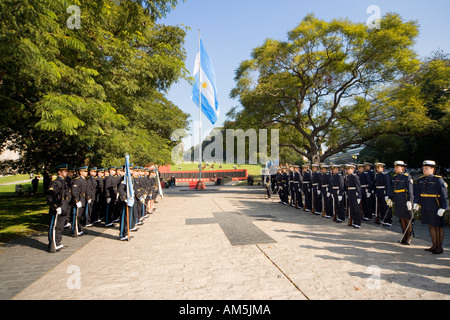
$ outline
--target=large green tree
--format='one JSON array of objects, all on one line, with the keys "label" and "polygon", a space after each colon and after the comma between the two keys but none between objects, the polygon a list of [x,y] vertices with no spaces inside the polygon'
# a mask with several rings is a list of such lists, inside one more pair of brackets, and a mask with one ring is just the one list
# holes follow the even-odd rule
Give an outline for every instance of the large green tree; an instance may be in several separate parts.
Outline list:
[{"label": "large green tree", "polygon": [[[22,167],[26,169],[49,167],[59,162],[66,162],[76,165],[104,165],[121,164],[125,153],[129,153],[135,163],[169,162],[171,154],[171,131],[188,126],[188,116],[166,98],[166,93],[172,84],[182,78],[187,78],[187,72],[184,66],[185,54],[184,48],[185,28],[159,24],[158,19],[165,16],[176,4],[177,0],[142,1],[134,0],[114,1],[110,0],[0,0],[0,135],[2,143],[23,152]],[[74,4],[80,9],[79,26],[74,28],[73,23],[77,17],[67,8]]]},{"label": "large green tree", "polygon": [[261,46],[254,49],[249,60],[242,62],[236,71],[236,85],[230,96],[238,100],[240,104],[229,112],[229,121],[226,126],[232,128],[280,128],[280,145],[292,149],[311,160],[317,154],[322,160],[349,148],[359,146],[371,139],[382,134],[399,130],[396,124],[403,116],[409,116],[411,111],[419,113],[424,110],[403,109],[399,111],[388,103],[388,95],[380,97],[378,93],[389,91],[388,88],[396,85],[398,80],[417,69],[419,62],[413,49],[419,26],[413,21],[403,21],[398,14],[388,13],[381,20],[381,29],[369,29],[364,23],[354,23],[346,19],[336,19],[329,22],[317,18],[312,14],[307,15],[299,25],[288,33],[287,40],[283,41],[268,39]]},{"label": "large green tree", "polygon": [[[368,147],[366,153],[371,153],[374,158],[390,163],[401,158],[412,166],[419,166],[426,159],[435,160],[441,166],[450,166],[450,154],[445,149],[450,143],[450,62],[449,55],[441,51],[437,51],[430,57],[426,58],[422,61],[419,69],[415,73],[403,78],[400,84],[382,97],[398,110],[403,110],[402,122],[396,122],[400,129],[396,135],[384,135],[372,140],[367,143]],[[419,110],[419,112],[408,112],[407,108],[413,111]]]}]

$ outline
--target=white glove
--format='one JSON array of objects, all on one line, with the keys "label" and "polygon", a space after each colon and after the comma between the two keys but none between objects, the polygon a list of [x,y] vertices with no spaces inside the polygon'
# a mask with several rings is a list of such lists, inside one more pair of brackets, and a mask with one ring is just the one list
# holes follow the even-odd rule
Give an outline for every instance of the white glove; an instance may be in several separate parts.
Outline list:
[{"label": "white glove", "polygon": [[111,198],[107,198],[106,200],[108,204],[111,202]]},{"label": "white glove", "polygon": [[145,199],[142,197],[138,200],[140,200],[140,202],[145,203]]},{"label": "white glove", "polygon": [[366,193],[368,199],[369,198],[371,197],[371,193],[369,192]]},{"label": "white glove", "polygon": [[93,199],[89,199],[88,202],[88,204],[91,204],[92,200]]},{"label": "white glove", "polygon": [[361,200],[362,199],[357,199],[357,203],[360,204]]},{"label": "white glove", "polygon": [[444,213],[445,213],[446,209],[439,209],[437,213],[439,217],[443,217]]},{"label": "white glove", "polygon": [[413,207],[414,211],[416,211],[416,212],[420,210],[420,208],[419,204],[415,203]]},{"label": "white glove", "polygon": [[411,201],[407,201],[406,206],[407,206],[407,210],[410,211],[412,210],[412,205]]},{"label": "white glove", "polygon": [[338,200],[339,202],[342,201],[342,196],[338,196]]},{"label": "white glove", "polygon": [[393,204],[392,200],[390,199],[389,198],[386,202],[388,206],[392,208]]},{"label": "white glove", "polygon": [[389,197],[387,196],[385,196],[385,201],[388,202]]},{"label": "white glove", "polygon": [[62,214],[62,210],[61,207],[57,208],[56,211],[57,215],[61,215]]},{"label": "white glove", "polygon": [[80,201],[76,203],[76,206],[79,208],[83,207],[82,206],[82,202]]},{"label": "white glove", "polygon": [[317,190],[317,194],[320,195],[321,193],[321,191],[319,190]]},{"label": "white glove", "polygon": [[327,193],[327,197],[329,198],[331,194],[328,192]]}]

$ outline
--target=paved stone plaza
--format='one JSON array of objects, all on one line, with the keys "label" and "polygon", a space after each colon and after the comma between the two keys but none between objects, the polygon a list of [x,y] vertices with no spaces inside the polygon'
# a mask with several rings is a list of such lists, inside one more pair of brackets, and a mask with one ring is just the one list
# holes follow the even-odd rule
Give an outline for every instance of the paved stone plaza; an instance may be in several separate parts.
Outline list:
[{"label": "paved stone plaza", "polygon": [[47,237],[43,235],[19,239],[0,248],[0,299],[102,299],[201,300],[258,300],[401,299],[450,300],[450,259],[449,228],[445,228],[444,255],[435,255],[423,251],[430,245],[427,226],[416,224],[416,237],[410,247],[397,244],[401,237],[397,220],[391,230],[381,229],[372,223],[364,223],[359,230],[278,203],[278,196],[266,201],[263,188],[223,186],[215,190],[212,186],[205,192],[189,191],[182,187],[170,189],[158,206],[157,213],[151,215],[130,242],[118,242],[118,229],[93,228],[88,230],[89,234],[78,239],[64,236],[63,241],[67,248],[56,254],[46,253]]}]

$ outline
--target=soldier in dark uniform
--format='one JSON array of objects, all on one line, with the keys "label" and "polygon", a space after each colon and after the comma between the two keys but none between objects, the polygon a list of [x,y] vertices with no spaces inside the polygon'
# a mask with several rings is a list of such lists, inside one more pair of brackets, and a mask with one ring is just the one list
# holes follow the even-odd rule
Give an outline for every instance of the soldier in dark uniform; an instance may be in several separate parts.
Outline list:
[{"label": "soldier in dark uniform", "polygon": [[75,205],[72,223],[72,236],[75,237],[82,236],[84,233],[81,228],[83,223],[83,216],[85,212],[86,206],[86,194],[87,186],[86,179],[88,166],[78,168],[78,176],[74,180],[72,186],[72,201]]},{"label": "soldier in dark uniform", "polygon": [[120,217],[119,240],[124,241],[129,240],[128,233],[129,221],[129,217],[127,220],[127,188],[125,180],[124,175],[126,168],[125,166],[117,168],[119,180],[118,191],[119,197],[116,204],[118,206],[120,213]]},{"label": "soldier in dark uniform", "polygon": [[280,166],[277,171],[276,178],[277,188],[277,192],[279,196],[280,200],[279,204],[280,203],[283,203],[283,195],[282,180],[282,176],[283,176],[282,172],[282,168]]},{"label": "soldier in dark uniform", "polygon": [[287,172],[288,168],[287,167],[283,167],[282,180],[281,178],[282,190],[282,203],[283,205],[287,205],[289,202],[289,173]]},{"label": "soldier in dark uniform", "polygon": [[93,219],[94,217],[93,213],[95,201],[96,201],[98,185],[97,174],[97,167],[93,167],[89,168],[89,175],[86,180],[87,187],[86,188],[86,202],[87,200],[86,208],[86,227],[92,227],[93,225]]},{"label": "soldier in dark uniform", "polygon": [[351,225],[357,229],[361,228],[361,215],[360,204],[362,196],[362,190],[360,181],[357,175],[354,173],[356,166],[352,164],[348,164],[346,167],[346,174],[345,189],[347,196],[349,211],[349,216],[352,221]]},{"label": "soldier in dark uniform", "polygon": [[343,203],[344,186],[344,179],[343,175],[339,173],[339,165],[331,165],[332,172],[330,185],[331,187],[331,195],[333,203],[333,218],[336,222],[341,223],[345,221],[345,213]]},{"label": "soldier in dark uniform", "polygon": [[50,206],[49,213],[50,223],[49,221],[48,241],[49,239],[48,250],[50,253],[54,253],[65,247],[61,243],[63,231],[66,219],[64,218],[68,215],[69,205],[71,198],[70,189],[66,181],[68,166],[67,164],[56,167],[55,169],[58,175],[50,182],[48,191],[47,192],[47,201]]},{"label": "soldier in dark uniform", "polygon": [[303,173],[302,177],[303,177],[302,185],[302,189],[305,197],[305,211],[307,212],[311,212],[312,210],[312,177],[311,172],[309,169],[309,165],[305,163],[302,168]]},{"label": "soldier in dark uniform", "polygon": [[[376,209],[375,207],[376,203],[375,192],[372,188],[372,185],[369,185],[369,191],[371,195],[372,196],[367,195],[368,201],[368,207],[371,213],[371,217],[376,215]],[[370,180],[373,184],[373,182],[375,178],[375,173],[372,169],[372,164],[367,162],[364,162],[364,172],[367,173],[370,178]],[[367,214],[367,218],[368,216],[370,214]]]},{"label": "soldier in dark uniform", "polygon": [[376,171],[375,178],[372,184],[372,190],[374,190],[375,194],[376,207],[378,211],[377,216],[376,223],[378,224],[382,223],[383,226],[392,226],[392,213],[390,209],[387,205],[387,202],[389,198],[390,190],[391,179],[389,174],[384,171],[385,163],[376,163],[375,165]]},{"label": "soldier in dark uniform", "polygon": [[402,161],[395,161],[394,166],[395,173],[392,178],[388,206],[395,208],[395,214],[399,219],[401,225],[402,231],[405,236],[399,243],[409,245],[412,240],[411,236],[412,232],[412,226],[409,221],[413,218],[413,213],[414,181],[410,175],[404,172],[407,165]]},{"label": "soldier in dark uniform", "polygon": [[105,177],[105,187],[104,185],[105,191],[106,202],[105,221],[105,227],[114,227],[114,222],[115,204],[117,197],[117,187],[118,185],[116,177],[116,167],[112,165],[109,169],[109,175]]},{"label": "soldier in dark uniform", "polygon": [[289,166],[289,189],[290,201],[289,203],[291,207],[295,207],[295,194],[294,179],[294,168],[291,164],[291,166]]},{"label": "soldier in dark uniform", "polygon": [[432,247],[425,250],[434,254],[439,254],[443,253],[443,242],[444,232],[443,228],[445,223],[444,214],[447,209],[449,204],[448,193],[448,187],[441,176],[434,175],[435,169],[437,168],[435,161],[427,160],[423,162],[423,176],[420,177],[417,182],[414,189],[414,210],[418,211],[420,208],[422,224],[428,224],[432,241]]},{"label": "soldier in dark uniform", "polygon": [[104,216],[105,205],[106,201],[104,191],[104,172],[105,170],[106,169],[102,168],[97,170],[97,192],[96,201],[94,205],[94,223],[99,223]]},{"label": "soldier in dark uniform", "polygon": [[321,186],[321,196],[323,203],[323,209],[325,213],[324,218],[331,219],[333,216],[333,205],[331,195],[331,174],[328,170],[330,166],[323,164],[321,166],[322,175]]},{"label": "soldier in dark uniform", "polygon": [[314,211],[316,215],[321,215],[322,213],[322,200],[321,193],[322,185],[321,187],[322,179],[322,173],[319,169],[319,165],[313,163],[312,168],[312,182],[311,180],[312,188],[312,198],[314,202],[313,205]]},{"label": "soldier in dark uniform", "polygon": [[[71,228],[71,221],[73,221],[74,206],[75,206],[72,201],[69,204],[68,213],[65,217],[64,216],[65,220],[64,228]],[[67,184],[69,189],[70,189],[71,191],[73,182],[76,177],[75,170],[77,169],[73,166],[69,166],[69,167],[66,179]]]},{"label": "soldier in dark uniform", "polygon": [[301,191],[302,183],[302,178],[301,174],[299,170],[299,166],[294,166],[293,184],[294,188],[294,199],[295,197],[294,203],[297,209],[301,209],[303,208],[303,204]]},{"label": "soldier in dark uniform", "polygon": [[370,221],[372,218],[371,200],[372,196],[371,190],[372,184],[372,180],[370,176],[369,172],[365,171],[364,164],[358,164],[358,172],[357,174],[360,180],[362,196],[361,200],[361,204],[364,216],[363,217],[363,221]]}]

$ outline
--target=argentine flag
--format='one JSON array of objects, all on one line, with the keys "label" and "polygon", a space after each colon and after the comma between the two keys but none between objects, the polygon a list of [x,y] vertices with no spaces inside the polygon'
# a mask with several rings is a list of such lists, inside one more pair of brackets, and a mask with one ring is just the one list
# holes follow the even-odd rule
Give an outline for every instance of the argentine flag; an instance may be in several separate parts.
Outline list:
[{"label": "argentine flag", "polygon": [[130,169],[130,162],[129,155],[126,155],[125,162],[125,173],[124,182],[126,186],[127,198],[127,203],[128,207],[133,207],[134,203],[134,193],[132,179]]},{"label": "argentine flag", "polygon": [[215,77],[215,73],[210,59],[204,47],[201,38],[200,41],[200,48],[195,61],[194,74],[195,82],[192,91],[192,101],[199,107],[199,102],[200,86],[201,88],[201,105],[203,114],[206,116],[213,125],[217,122],[220,110],[217,95],[217,91]]}]

